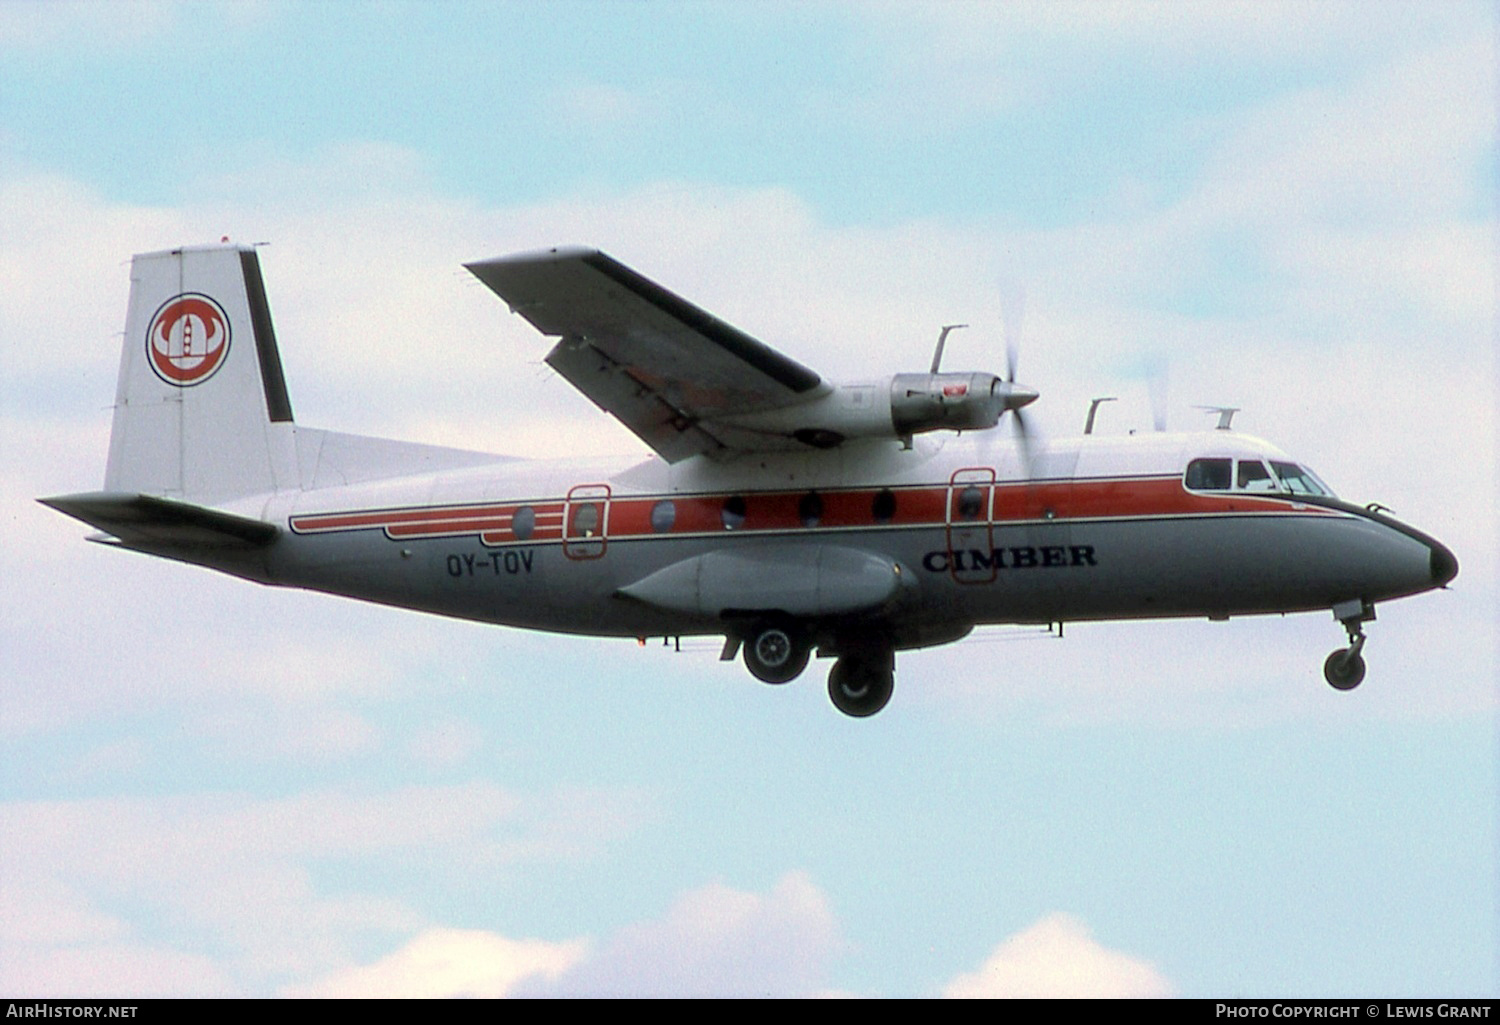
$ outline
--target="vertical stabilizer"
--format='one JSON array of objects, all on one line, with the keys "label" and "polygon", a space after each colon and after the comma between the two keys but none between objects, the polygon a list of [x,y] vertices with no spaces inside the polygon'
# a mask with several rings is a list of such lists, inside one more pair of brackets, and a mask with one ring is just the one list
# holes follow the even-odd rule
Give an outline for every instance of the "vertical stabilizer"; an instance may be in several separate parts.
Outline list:
[{"label": "vertical stabilizer", "polygon": [[222,245],[184,248],[135,256],[132,262],[130,297],[105,483],[106,491],[164,496],[208,504],[297,486],[297,466],[291,412],[256,250],[245,246]]}]

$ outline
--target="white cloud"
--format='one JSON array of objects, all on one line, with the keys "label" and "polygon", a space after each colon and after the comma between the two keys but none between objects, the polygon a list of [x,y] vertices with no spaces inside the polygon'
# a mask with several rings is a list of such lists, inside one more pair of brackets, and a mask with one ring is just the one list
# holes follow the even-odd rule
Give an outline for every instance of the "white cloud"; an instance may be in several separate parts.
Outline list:
[{"label": "white cloud", "polygon": [[[421,923],[406,896],[369,892],[359,867],[370,863],[427,865],[423,877],[452,873],[457,888],[530,858],[558,862],[592,855],[634,826],[641,806],[630,794],[575,790],[537,797],[521,796],[488,781],[452,785],[410,786],[365,795],[339,787],[268,799],[235,794],[17,802],[0,806],[0,835],[6,838],[0,910],[0,965],[47,964],[50,992],[105,989],[99,978],[114,979],[116,994],[202,992],[183,979],[169,985],[164,974],[177,955],[139,935],[142,918],[157,921],[164,933],[209,936],[214,972],[200,977],[233,979],[237,988],[252,992],[278,980],[323,977],[352,961],[352,949],[368,937],[410,932]],[[122,976],[89,974],[88,950],[102,951],[98,966],[140,964],[143,973],[131,984]],[[39,993],[26,977],[4,975],[0,982],[10,992]]]},{"label": "white cloud", "polygon": [[532,985],[522,991],[530,995],[718,997],[808,996],[824,992],[830,962],[842,948],[838,924],[825,896],[804,873],[790,872],[763,895],[715,884],[687,893],[660,919],[629,926],[549,985]]},{"label": "white cloud", "polygon": [[4,879],[0,881],[0,943],[12,949],[24,946],[52,946],[71,947],[120,939],[129,933],[128,926],[118,918],[104,913],[75,888],[47,874],[44,865],[32,873],[14,861],[9,861]]},{"label": "white cloud", "polygon": [[243,995],[243,991],[212,957],[150,945],[106,944],[48,949],[7,949],[0,961],[0,985],[10,994],[32,998],[222,997]]},{"label": "white cloud", "polygon": [[0,3],[0,47],[22,52],[60,46],[74,50],[81,42],[100,51],[121,50],[144,43],[161,34],[175,22],[180,3],[173,0],[140,0],[124,5],[103,0],[53,0],[47,3]]},{"label": "white cloud", "polygon": [[[1016,0],[1002,5],[971,1],[937,5],[889,3],[871,7],[894,30],[904,31],[903,40],[951,60],[993,60],[1016,47],[1028,46],[1050,52],[1074,46],[1128,50],[1178,62],[1233,61],[1303,55],[1313,56],[1383,47],[1482,19],[1480,5],[1447,4],[1430,11],[1403,3],[1333,2],[1224,0],[1211,4],[1164,4],[1143,0]],[[1069,67],[1048,69],[1055,75],[1068,74]]]},{"label": "white cloud", "polygon": [[1174,996],[1172,985],[1151,964],[1101,946],[1081,921],[1066,914],[1050,915],[999,944],[975,973],[957,976],[944,988],[943,995],[954,998],[1010,998],[1033,999],[1082,998],[1153,998]]},{"label": "white cloud", "polygon": [[683,894],[662,918],[626,926],[603,944],[584,938],[555,942],[533,939],[517,940],[486,930],[430,927],[396,950],[372,963],[336,971],[313,982],[287,987],[286,995],[368,998],[409,997],[599,996],[803,996],[824,994],[829,963],[842,949],[838,928],[825,896],[805,874],[792,871],[762,894],[713,884]]},{"label": "white cloud", "polygon": [[553,980],[577,963],[589,948],[585,940],[554,944],[535,940],[513,940],[482,930],[434,928],[423,931],[404,947],[373,964],[344,970],[310,985],[289,987],[284,995],[296,997],[328,997],[354,999],[427,998],[493,998],[509,996],[518,984],[537,977]]},{"label": "white cloud", "polygon": [[1386,63],[1328,85],[1288,92],[1255,109],[1226,116],[1233,130],[1207,170],[1214,194],[1230,209],[1268,217],[1273,212],[1292,222],[1317,221],[1346,225],[1371,220],[1402,225],[1456,212],[1473,198],[1484,158],[1493,141],[1495,70],[1488,40],[1478,36],[1415,48]]},{"label": "white cloud", "polygon": [[[1379,63],[1435,41],[1467,36],[1481,42],[1489,28],[1484,4],[1430,4],[1229,0],[1175,4],[1136,0],[1012,0],[1003,4],[978,2],[860,4],[860,25],[874,37],[865,48],[889,53],[879,91],[856,103],[845,94],[829,106],[837,115],[858,117],[889,132],[927,132],[942,141],[957,129],[1004,117],[1021,119],[1076,103],[1075,118],[1119,99],[1105,93],[1118,78],[1112,71],[1127,65],[1143,80],[1195,90],[1218,89],[1224,80],[1238,79],[1272,85],[1286,74]],[[920,122],[895,111],[921,110]]]}]

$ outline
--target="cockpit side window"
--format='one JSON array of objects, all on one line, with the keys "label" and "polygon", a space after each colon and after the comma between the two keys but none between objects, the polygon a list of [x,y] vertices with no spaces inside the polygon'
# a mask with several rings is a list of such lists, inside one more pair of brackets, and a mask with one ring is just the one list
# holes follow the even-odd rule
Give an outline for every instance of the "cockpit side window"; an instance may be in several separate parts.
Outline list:
[{"label": "cockpit side window", "polygon": [[1193,460],[1188,464],[1184,479],[1185,487],[1194,490],[1227,490],[1231,487],[1232,475],[1232,460],[1225,458],[1203,458]]},{"label": "cockpit side window", "polygon": [[1268,492],[1276,490],[1276,483],[1260,460],[1240,459],[1238,463],[1238,468],[1236,480],[1236,487],[1241,490],[1256,492]]},{"label": "cockpit side window", "polygon": [[1273,461],[1271,465],[1284,489],[1295,494],[1304,494],[1318,496],[1332,496],[1332,492],[1312,471],[1293,463]]}]

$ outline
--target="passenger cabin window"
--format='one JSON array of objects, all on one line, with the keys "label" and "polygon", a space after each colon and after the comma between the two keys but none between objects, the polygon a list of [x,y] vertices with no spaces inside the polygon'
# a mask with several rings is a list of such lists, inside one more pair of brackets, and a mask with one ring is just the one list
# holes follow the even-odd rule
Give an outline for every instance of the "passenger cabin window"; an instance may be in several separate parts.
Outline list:
[{"label": "passenger cabin window", "polygon": [[1192,460],[1188,465],[1185,476],[1185,487],[1194,490],[1227,490],[1231,487],[1232,473],[1232,460],[1225,458],[1206,458]]},{"label": "passenger cabin window", "polygon": [[671,531],[675,524],[676,515],[675,504],[670,499],[665,499],[656,503],[653,507],[650,514],[650,522],[654,531],[658,533],[666,533]]},{"label": "passenger cabin window", "polygon": [[984,496],[980,488],[971,485],[965,488],[958,497],[957,508],[958,515],[961,520],[970,521],[977,520],[982,513]]},{"label": "passenger cabin window", "polygon": [[746,500],[741,496],[735,495],[725,500],[721,510],[721,521],[725,529],[730,530],[737,529],[745,522],[747,511]]},{"label": "passenger cabin window", "polygon": [[600,519],[599,507],[592,503],[585,503],[574,506],[570,534],[571,538],[591,538],[595,536],[598,530]]},{"label": "passenger cabin window", "polygon": [[536,518],[534,509],[530,506],[521,506],[513,515],[511,526],[513,534],[516,539],[524,541],[530,539],[535,529]]},{"label": "passenger cabin window", "polygon": [[818,526],[823,516],[823,502],[820,495],[815,492],[808,492],[799,500],[798,511],[799,519],[804,526],[809,528]]}]

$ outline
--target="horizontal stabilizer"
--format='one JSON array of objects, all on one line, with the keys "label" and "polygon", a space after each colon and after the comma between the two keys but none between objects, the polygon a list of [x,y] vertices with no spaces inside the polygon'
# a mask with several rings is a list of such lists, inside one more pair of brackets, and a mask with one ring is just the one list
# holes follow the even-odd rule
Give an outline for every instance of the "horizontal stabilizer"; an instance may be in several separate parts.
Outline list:
[{"label": "horizontal stabilizer", "polygon": [[112,492],[93,492],[40,499],[41,503],[91,525],[117,538],[127,546],[180,549],[249,549],[263,547],[271,543],[280,532],[273,524],[184,502],[140,494]]}]

